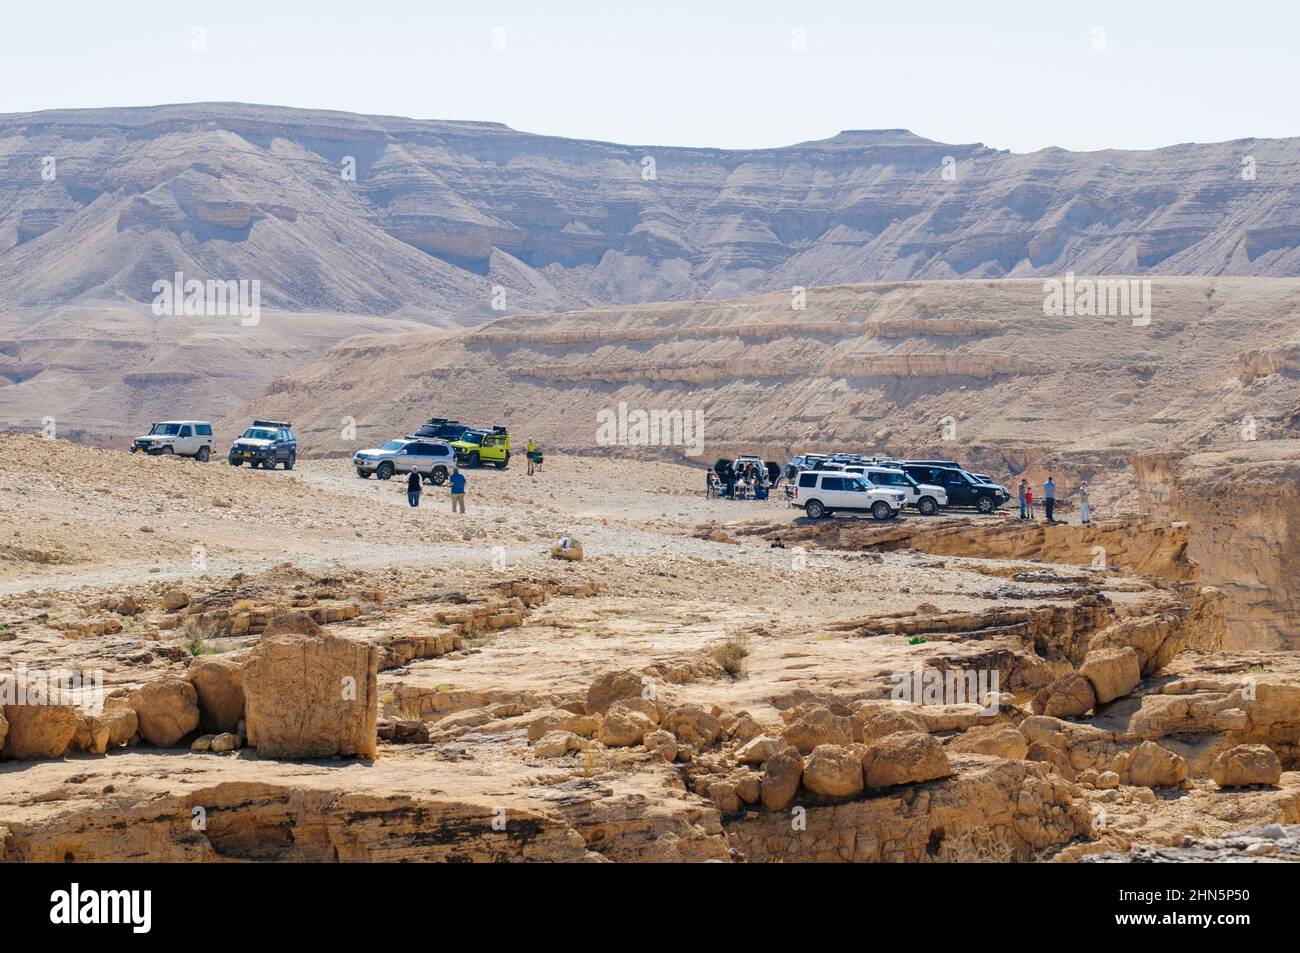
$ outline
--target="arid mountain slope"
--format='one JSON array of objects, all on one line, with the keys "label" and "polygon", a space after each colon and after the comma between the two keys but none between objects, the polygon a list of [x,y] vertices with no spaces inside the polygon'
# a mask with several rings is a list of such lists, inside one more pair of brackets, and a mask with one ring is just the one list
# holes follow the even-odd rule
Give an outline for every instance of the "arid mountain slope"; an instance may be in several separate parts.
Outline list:
[{"label": "arid mountain slope", "polygon": [[[494,315],[493,304],[507,312],[738,295],[777,288],[872,280],[977,278],[1086,272],[1295,276],[1300,273],[1300,140],[1253,140],[1135,152],[1070,153],[1056,148],[1019,156],[981,146],[936,143],[902,130],[845,132],[823,141],[752,151],[613,144],[527,134],[493,123],[427,121],[253,105],[211,103],[119,109],[67,110],[0,116],[0,298],[7,308],[42,308],[74,302],[149,302],[153,282],[181,271],[191,278],[260,279],[265,306],[295,311],[387,314],[403,307],[426,321],[471,323]],[[1246,157],[1255,177],[1242,177]]]},{"label": "arid mountain slope", "polygon": [[352,334],[418,328],[419,324],[399,319],[349,315],[263,313],[256,326],[242,327],[238,318],[153,317],[146,308],[71,306],[29,315],[18,327],[0,320],[0,430],[38,431],[49,417],[57,435],[82,442],[124,446],[124,438],[142,432],[152,420],[178,418],[219,419],[265,391],[270,381],[306,366],[330,345]]},{"label": "arid mountain slope", "polygon": [[[1269,279],[1154,279],[1150,324],[1136,326],[1130,317],[1044,316],[1042,280],[855,285],[810,290],[805,311],[792,310],[788,293],[719,302],[692,302],[502,319],[449,338],[437,332],[357,337],[334,346],[317,365],[280,382],[241,414],[281,414],[296,420],[312,453],[331,454],[357,449],[340,439],[340,419],[356,418],[360,443],[407,431],[434,414],[509,426],[520,440],[532,435],[551,448],[580,452],[638,452],[598,440],[597,415],[603,410],[664,409],[704,415],[701,461],[748,450],[780,455],[806,449],[842,449],[956,455],[1004,477],[1036,464],[1061,466],[1058,476],[1091,478],[1128,471],[1130,453],[1157,448],[1234,445],[1242,440],[1241,420],[1249,415],[1260,441],[1294,434],[1300,400],[1293,359],[1300,281]],[[681,457],[692,454],[681,444],[648,448],[654,454]],[[1133,490],[1129,479],[1122,487],[1097,486],[1093,492],[1116,498]],[[1272,373],[1257,371],[1264,355],[1271,355]]]}]

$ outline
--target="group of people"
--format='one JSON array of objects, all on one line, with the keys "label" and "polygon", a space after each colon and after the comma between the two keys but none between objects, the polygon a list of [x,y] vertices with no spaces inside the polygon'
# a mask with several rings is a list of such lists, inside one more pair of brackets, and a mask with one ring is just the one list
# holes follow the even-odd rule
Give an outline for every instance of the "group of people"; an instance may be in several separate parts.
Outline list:
[{"label": "group of people", "polygon": [[757,464],[751,463],[741,467],[738,472],[735,468],[728,469],[726,479],[720,478],[711,467],[706,472],[706,494],[710,497],[724,497],[730,499],[748,499],[765,500],[769,497],[766,475]]},{"label": "group of people", "polygon": [[[1022,479],[1019,484],[1018,493],[1021,520],[1036,520],[1034,495],[1026,480]],[[1050,473],[1043,489],[1043,499],[1047,523],[1053,524],[1058,522],[1055,517],[1055,509],[1057,497],[1057,485],[1053,477]],[[1091,524],[1088,482],[1084,481],[1069,495],[1077,495],[1081,497],[1080,513],[1082,524]]]},{"label": "group of people", "polygon": [[[466,478],[458,466],[453,466],[448,481],[450,489],[451,508],[453,513],[465,513],[465,500]],[[423,490],[422,475],[413,470],[408,473],[406,484],[409,508],[418,508]],[[528,466],[526,471],[530,477],[541,470],[542,455],[534,441],[529,439],[526,450]]]},{"label": "group of people", "polygon": [[[458,467],[453,467],[448,480],[450,491],[452,513],[465,513],[465,501],[466,479]],[[414,508],[418,507],[423,490],[422,483],[422,475],[413,469],[408,474],[406,483],[409,507]]]}]

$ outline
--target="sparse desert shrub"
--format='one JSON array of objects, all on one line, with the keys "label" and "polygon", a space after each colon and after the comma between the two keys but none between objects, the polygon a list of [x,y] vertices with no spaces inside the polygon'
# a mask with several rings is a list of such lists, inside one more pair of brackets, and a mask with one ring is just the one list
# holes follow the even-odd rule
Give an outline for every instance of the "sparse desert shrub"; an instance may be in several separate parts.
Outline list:
[{"label": "sparse desert shrub", "polygon": [[710,650],[710,656],[721,665],[732,679],[739,678],[745,671],[745,660],[749,653],[747,636],[740,632],[732,632],[722,641],[714,645]]}]

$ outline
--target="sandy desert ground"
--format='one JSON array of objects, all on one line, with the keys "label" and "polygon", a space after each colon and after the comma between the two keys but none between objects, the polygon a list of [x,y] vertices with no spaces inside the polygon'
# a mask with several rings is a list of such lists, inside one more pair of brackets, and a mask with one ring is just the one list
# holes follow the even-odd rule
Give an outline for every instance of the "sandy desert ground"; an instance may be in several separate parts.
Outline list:
[{"label": "sandy desert ground", "polygon": [[[253,471],[9,435],[0,437],[0,671],[63,670],[102,677],[102,709],[85,688],[48,706],[9,705],[0,776],[0,859],[159,859],[834,860],[1068,860],[1204,842],[1223,855],[1265,860],[1286,849],[1282,825],[1300,822],[1300,665],[1289,652],[1224,652],[1223,594],[1198,586],[1185,525],[1104,512],[1093,527],[1024,525],[1009,515],[806,522],[777,498],[764,503],[704,499],[702,470],[661,462],[554,455],[531,480],[521,468],[471,471],[467,515],[452,515],[445,488],[429,488],[419,509],[408,509],[400,481],[359,480],[343,458],[302,460],[292,473]],[[993,696],[892,698],[897,673],[972,673]],[[316,689],[340,673],[357,675],[361,701],[321,697]],[[581,560],[551,558],[547,551],[565,535],[581,541]],[[1220,845],[1211,838],[1260,826],[1273,833]],[[1107,568],[1093,568],[1095,545],[1113,554]]]}]

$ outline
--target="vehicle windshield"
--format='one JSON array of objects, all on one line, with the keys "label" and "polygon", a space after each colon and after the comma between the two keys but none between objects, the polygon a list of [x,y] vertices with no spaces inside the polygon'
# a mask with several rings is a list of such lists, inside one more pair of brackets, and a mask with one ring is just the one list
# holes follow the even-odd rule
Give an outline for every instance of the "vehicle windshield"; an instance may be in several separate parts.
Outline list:
[{"label": "vehicle windshield", "polygon": [[153,425],[150,431],[150,435],[161,435],[174,436],[179,434],[181,425],[176,423],[158,423]]},{"label": "vehicle windshield", "polygon": [[396,451],[404,448],[407,444],[407,442],[402,440],[390,440],[381,446],[380,449],[386,451]]},{"label": "vehicle windshield", "polygon": [[462,442],[470,444],[481,445],[484,436],[470,431],[466,431],[460,438]]},{"label": "vehicle windshield", "polygon": [[897,486],[906,485],[906,479],[904,475],[899,473],[883,472],[876,471],[869,474],[871,481],[879,485]]},{"label": "vehicle windshield", "polygon": [[257,428],[249,428],[241,435],[245,439],[272,440],[276,437],[274,431],[262,428]]}]

